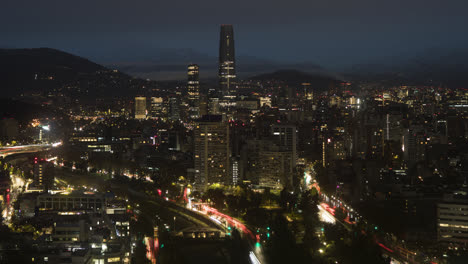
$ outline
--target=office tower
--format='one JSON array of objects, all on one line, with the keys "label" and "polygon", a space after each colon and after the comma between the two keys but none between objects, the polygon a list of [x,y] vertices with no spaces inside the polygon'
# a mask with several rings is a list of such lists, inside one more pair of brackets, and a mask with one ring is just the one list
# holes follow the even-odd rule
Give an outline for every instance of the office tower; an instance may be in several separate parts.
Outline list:
[{"label": "office tower", "polygon": [[146,117],[146,97],[136,97],[135,100],[135,119],[145,119]]},{"label": "office tower", "polygon": [[188,80],[187,85],[188,93],[189,113],[189,117],[193,119],[193,118],[197,118],[199,115],[200,95],[199,72],[199,66],[195,64],[190,64],[188,67]]},{"label": "office tower", "polygon": [[209,100],[208,111],[210,115],[216,115],[220,114],[220,105],[219,98],[209,98]]},{"label": "office tower", "polygon": [[151,117],[154,118],[161,118],[163,115],[163,98],[161,97],[151,97]]},{"label": "office tower", "polygon": [[195,64],[191,64],[189,65],[188,66],[188,83],[187,81],[188,97],[190,106],[198,106],[200,88],[199,79],[199,66]]},{"label": "office tower", "polygon": [[179,120],[180,118],[180,113],[179,108],[180,110],[180,104],[178,98],[170,98],[169,101],[169,114],[168,118],[171,120]]},{"label": "office tower", "polygon": [[232,181],[229,176],[231,168],[230,165],[229,128],[228,124],[222,121],[222,116],[218,115],[207,115],[198,121],[198,122],[194,130],[194,156],[195,178],[195,188],[202,191],[206,189],[209,185],[217,183],[224,184]]},{"label": "office tower", "polygon": [[236,76],[235,63],[234,40],[234,36],[233,29],[232,25],[222,25],[220,33],[219,61],[219,88],[222,95],[228,95],[235,91],[235,80]]}]

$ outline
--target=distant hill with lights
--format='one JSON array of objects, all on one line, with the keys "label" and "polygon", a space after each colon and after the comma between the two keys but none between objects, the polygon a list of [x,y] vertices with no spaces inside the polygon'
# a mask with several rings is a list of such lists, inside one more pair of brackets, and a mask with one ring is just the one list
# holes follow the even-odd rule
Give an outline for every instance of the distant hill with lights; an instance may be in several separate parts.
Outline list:
[{"label": "distant hill with lights", "polygon": [[90,61],[84,58],[61,51],[48,48],[35,48],[33,49],[0,49],[0,97],[6,98],[17,97],[27,93],[32,93],[41,94],[46,97],[50,94],[54,96],[63,93],[70,93],[94,95],[102,95],[108,93],[118,93],[124,90],[126,85],[133,78],[120,72],[110,70],[105,67]]},{"label": "distant hill with lights", "polygon": [[265,82],[272,81],[281,82],[287,85],[298,87],[302,86],[302,83],[310,83],[313,88],[322,91],[326,90],[330,87],[338,84],[342,82],[339,77],[333,76],[329,76],[321,74],[316,74],[304,72],[296,70],[281,70],[270,73],[267,73],[259,75],[253,76],[248,79]]}]

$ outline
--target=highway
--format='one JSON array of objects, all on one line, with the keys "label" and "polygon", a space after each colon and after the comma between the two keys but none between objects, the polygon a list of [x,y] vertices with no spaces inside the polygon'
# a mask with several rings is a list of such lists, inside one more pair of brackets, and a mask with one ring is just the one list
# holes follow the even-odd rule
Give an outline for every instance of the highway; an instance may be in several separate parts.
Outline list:
[{"label": "highway", "polygon": [[[135,197],[140,205],[144,204],[153,206],[154,212],[162,217],[158,220],[151,214],[139,215],[142,217],[150,217],[155,227],[160,222],[167,223],[171,230],[177,225],[176,231],[189,226],[203,228],[214,228],[219,230],[223,233],[228,232],[225,225],[220,225],[219,220],[226,222],[231,226],[238,229],[244,236],[245,240],[254,241],[254,237],[251,231],[236,219],[218,212],[213,208],[206,207],[202,212],[180,206],[164,197],[153,197],[137,191],[126,188],[131,196]],[[233,243],[230,239],[217,241],[203,240],[191,241],[181,240],[173,244],[168,242],[163,249],[159,240],[150,238],[144,239],[148,247],[148,257],[154,264],[158,258],[161,263],[173,263],[176,259],[182,263],[198,263],[199,257],[204,256],[204,263],[229,263],[231,258],[236,254],[231,253]],[[0,148],[0,157],[3,158],[9,157],[14,159],[13,155],[33,153],[50,150],[51,148],[59,146],[60,143],[52,144],[38,144],[4,147]],[[8,205],[2,213],[7,221],[11,218],[11,204],[21,192],[29,183],[23,179],[18,175],[10,175],[14,187],[8,197],[9,201]],[[240,259],[240,263],[264,263],[261,249],[253,244],[255,243],[249,243],[250,251],[246,252],[245,256],[235,256]],[[205,256],[211,256],[209,259]]]},{"label": "highway", "polygon": [[[330,197],[325,194],[320,192],[320,188],[317,182],[311,182],[309,188],[315,188],[318,190],[321,201],[319,205],[319,219],[323,222],[334,224],[339,223],[345,227],[349,232],[352,226],[356,224],[356,222],[350,220],[349,216],[352,215],[357,219],[363,221],[362,216],[359,215],[354,209],[347,205],[337,197],[332,196]],[[376,244],[382,249],[383,254],[392,257],[392,263],[411,263],[416,264],[421,263],[414,258],[422,253],[408,250],[404,244],[400,243],[396,243],[375,237],[374,239]],[[341,221],[335,217],[335,209],[338,208],[343,209],[347,213],[348,217],[342,221]]]},{"label": "highway", "polygon": [[[4,219],[4,223],[9,224],[11,220],[13,210],[12,206],[14,201],[16,201],[17,197],[24,191],[31,182],[31,180],[26,180],[19,175],[14,174],[16,173],[10,173],[11,182],[10,191],[6,196],[6,203],[2,210],[2,216]],[[22,145],[18,146],[4,147],[0,148],[0,157],[5,158],[14,155],[32,153],[38,152],[45,151],[57,146],[61,145],[61,143],[55,143],[53,144],[42,144]]]},{"label": "highway", "polygon": [[20,154],[31,153],[49,150],[53,147],[56,147],[62,144],[58,142],[59,143],[47,144],[37,144],[25,145],[6,147],[1,147],[0,150],[0,158],[4,158],[11,155]]},{"label": "highway", "polygon": [[[160,235],[167,228],[170,232],[170,236],[163,238],[151,237],[145,238],[145,243],[147,247],[147,258],[153,263],[230,263],[233,257],[239,259],[239,263],[251,264],[261,262],[251,261],[253,255],[246,252],[241,256],[238,254],[233,254],[233,241],[230,239],[225,239],[226,226],[221,224],[219,220],[215,219],[212,214],[187,208],[174,202],[166,197],[157,195],[151,196],[147,194],[130,188],[126,186],[114,184],[111,188],[126,189],[130,200],[139,205],[136,210],[138,217],[144,217],[152,222],[155,227],[159,227]],[[221,238],[217,239],[193,239],[180,237],[177,233],[188,228],[194,230],[217,229],[222,233]],[[241,231],[244,226],[239,222],[237,226]],[[228,218],[232,221],[238,221],[231,218]]]}]

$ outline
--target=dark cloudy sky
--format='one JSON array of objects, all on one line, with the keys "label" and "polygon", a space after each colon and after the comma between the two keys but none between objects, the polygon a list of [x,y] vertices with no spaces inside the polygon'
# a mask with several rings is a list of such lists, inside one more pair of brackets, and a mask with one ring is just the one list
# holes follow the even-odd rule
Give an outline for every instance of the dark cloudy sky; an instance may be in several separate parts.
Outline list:
[{"label": "dark cloudy sky", "polygon": [[369,59],[396,54],[410,54],[434,48],[447,50],[468,47],[468,1],[464,0],[256,0],[164,0],[4,0],[0,8],[0,47],[54,47],[97,60],[111,57],[116,60],[155,50],[186,48],[216,56],[220,24],[235,24],[236,53],[287,62],[316,62],[326,66],[352,62],[363,62]]}]

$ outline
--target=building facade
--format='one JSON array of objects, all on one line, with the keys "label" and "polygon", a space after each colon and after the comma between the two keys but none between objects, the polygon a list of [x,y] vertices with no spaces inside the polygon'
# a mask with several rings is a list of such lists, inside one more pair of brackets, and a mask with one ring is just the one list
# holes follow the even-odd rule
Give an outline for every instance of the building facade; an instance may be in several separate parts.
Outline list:
[{"label": "building facade", "polygon": [[437,217],[438,221],[437,226],[438,241],[444,243],[448,243],[450,246],[455,247],[468,248],[468,200],[445,199],[445,200],[437,204]]},{"label": "building facade", "polygon": [[233,25],[223,25],[222,24],[220,34],[219,59],[219,88],[222,95],[228,95],[232,94],[235,90],[236,69],[235,68],[235,57],[234,40]]},{"label": "building facade", "polygon": [[229,127],[227,123],[222,121],[222,117],[218,115],[208,115],[199,120],[194,130],[194,143],[195,187],[196,189],[203,190],[208,186],[215,183],[224,184],[230,183],[230,164]]},{"label": "building facade", "polygon": [[146,119],[146,97],[136,97],[135,100],[135,119]]},{"label": "building facade", "polygon": [[199,66],[195,64],[191,64],[189,65],[188,66],[188,72],[187,91],[188,95],[189,113],[189,118],[194,119],[199,118],[200,93],[199,70]]},{"label": "building facade", "polygon": [[160,119],[164,116],[164,112],[163,110],[164,106],[163,104],[164,102],[162,97],[151,97],[151,117]]}]

